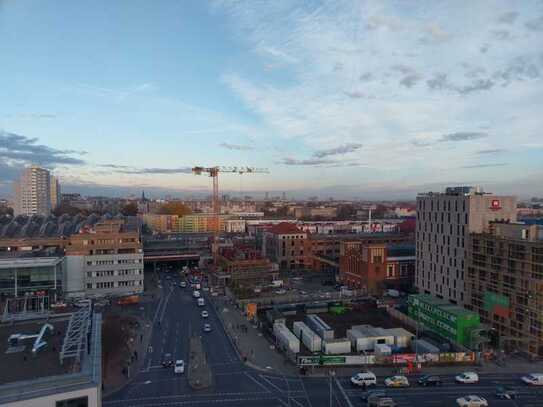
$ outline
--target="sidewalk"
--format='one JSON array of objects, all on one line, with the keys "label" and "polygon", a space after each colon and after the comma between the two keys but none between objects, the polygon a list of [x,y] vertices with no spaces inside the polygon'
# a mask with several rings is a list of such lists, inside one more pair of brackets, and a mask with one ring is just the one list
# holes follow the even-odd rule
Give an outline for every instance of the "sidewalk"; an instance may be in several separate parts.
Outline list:
[{"label": "sidewalk", "polygon": [[259,370],[270,372],[276,372],[289,375],[298,374],[298,369],[282,354],[277,351],[273,345],[265,338],[260,330],[252,325],[236,306],[231,304],[226,297],[209,297],[211,298],[227,334],[233,343],[241,359],[246,365]]}]

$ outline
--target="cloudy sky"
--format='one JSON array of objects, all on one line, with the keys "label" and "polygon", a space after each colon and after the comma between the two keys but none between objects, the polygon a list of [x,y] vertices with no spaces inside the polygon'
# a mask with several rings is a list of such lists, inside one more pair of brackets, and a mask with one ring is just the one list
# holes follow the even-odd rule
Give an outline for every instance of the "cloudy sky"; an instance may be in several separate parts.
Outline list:
[{"label": "cloudy sky", "polygon": [[290,196],[311,195],[370,198],[404,196],[450,184],[480,184],[489,191],[543,196],[543,1],[380,1],[345,0],[279,1],[255,0],[119,1],[97,0],[90,2],[28,0],[0,2],[0,195],[10,193],[12,181],[24,165],[34,163],[53,169],[67,189],[118,194],[143,188],[161,191],[208,192],[210,179],[189,174],[191,165],[245,165],[270,168],[269,175],[224,175],[220,180],[223,190],[248,192],[287,191]]}]

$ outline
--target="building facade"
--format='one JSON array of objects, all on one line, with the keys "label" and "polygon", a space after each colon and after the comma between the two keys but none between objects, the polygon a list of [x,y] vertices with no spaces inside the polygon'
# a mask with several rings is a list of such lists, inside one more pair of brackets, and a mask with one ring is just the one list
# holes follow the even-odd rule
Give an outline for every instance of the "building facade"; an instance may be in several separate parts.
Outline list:
[{"label": "building facade", "polygon": [[56,176],[51,176],[50,179],[50,191],[51,209],[53,210],[57,208],[60,204],[61,202],[61,188],[59,180]]},{"label": "building facade", "polygon": [[505,223],[493,223],[486,233],[471,233],[467,249],[467,270],[466,279],[467,299],[466,306],[479,314],[483,322],[492,326],[498,336],[494,345],[501,349],[522,351],[534,356],[543,356],[543,226]]},{"label": "building facade", "polygon": [[66,290],[68,295],[75,296],[101,297],[106,296],[120,296],[141,293],[144,288],[143,284],[144,276],[143,250],[138,231],[136,227],[131,227],[122,221],[112,220],[96,224],[91,230],[71,236],[69,244],[66,248],[68,275]]},{"label": "building facade", "polygon": [[18,182],[15,183],[15,206],[14,211],[15,215],[25,215],[30,216],[35,215],[48,216],[51,211],[51,185],[50,174],[48,170],[35,166],[25,168]]},{"label": "building facade", "polygon": [[273,226],[264,232],[263,253],[272,261],[278,264],[281,269],[286,270],[305,269],[307,265],[307,253],[304,252],[304,243],[307,238],[307,234],[291,223],[284,222]]},{"label": "building facade", "polygon": [[379,243],[369,243],[347,251],[340,257],[339,279],[341,283],[351,288],[364,291],[371,295],[382,295],[385,289],[394,289],[407,291],[411,289],[413,280],[415,263],[415,250],[413,245],[404,244],[400,245]]},{"label": "building facade", "polygon": [[416,269],[416,286],[421,293],[427,293],[460,305],[465,303],[465,274],[466,244],[470,233],[482,233],[491,221],[498,220],[516,220],[516,198],[508,196],[497,196],[490,194],[482,193],[471,187],[459,187],[457,188],[447,188],[445,193],[434,193],[420,194],[417,199],[416,254],[417,258]]}]

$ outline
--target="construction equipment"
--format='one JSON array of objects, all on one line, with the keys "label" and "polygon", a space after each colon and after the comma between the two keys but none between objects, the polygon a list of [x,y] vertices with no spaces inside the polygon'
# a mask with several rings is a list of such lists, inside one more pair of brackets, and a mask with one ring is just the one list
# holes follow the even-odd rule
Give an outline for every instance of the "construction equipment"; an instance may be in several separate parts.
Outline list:
[{"label": "construction equipment", "polygon": [[213,220],[212,229],[214,233],[214,241],[212,247],[213,258],[215,265],[217,262],[218,242],[218,238],[220,231],[220,205],[219,194],[218,177],[219,173],[235,173],[239,174],[262,173],[270,173],[267,169],[263,168],[245,167],[226,167],[222,166],[204,167],[197,166],[192,169],[192,172],[196,175],[200,175],[203,173],[207,173],[213,180],[212,208],[213,214]]}]

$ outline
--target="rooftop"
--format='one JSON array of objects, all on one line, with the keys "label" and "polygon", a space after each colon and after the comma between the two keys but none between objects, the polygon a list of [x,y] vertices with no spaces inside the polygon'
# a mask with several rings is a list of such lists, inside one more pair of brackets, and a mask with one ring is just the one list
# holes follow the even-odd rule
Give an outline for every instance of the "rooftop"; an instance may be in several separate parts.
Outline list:
[{"label": "rooftop", "polygon": [[274,234],[288,234],[305,233],[297,227],[297,226],[292,223],[282,222],[270,228],[269,231],[270,232]]},{"label": "rooftop", "polygon": [[63,257],[36,257],[14,256],[5,257],[0,255],[0,270],[3,269],[24,268],[29,267],[46,267],[55,266],[63,261]]},{"label": "rooftop", "polygon": [[13,334],[26,334],[31,335],[39,333],[45,321],[37,322],[22,323],[13,325],[4,325],[0,326],[0,366],[5,367],[9,366],[9,369],[4,368],[0,369],[0,385],[2,384],[25,380],[35,379],[43,377],[57,375],[74,372],[74,363],[75,359],[69,359],[65,360],[64,365],[60,364],[59,354],[67,327],[69,321],[66,320],[62,321],[48,321],[53,327],[53,332],[45,334],[44,339],[48,344],[35,355],[31,352],[34,339],[27,339],[23,341],[24,350],[12,353],[8,353],[10,348],[8,338]]}]

